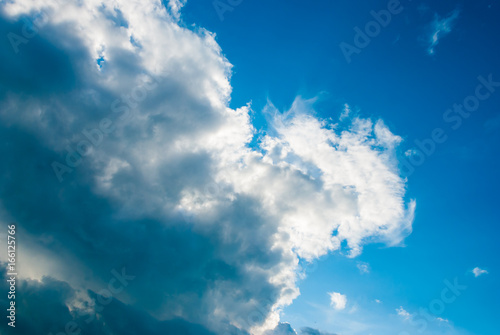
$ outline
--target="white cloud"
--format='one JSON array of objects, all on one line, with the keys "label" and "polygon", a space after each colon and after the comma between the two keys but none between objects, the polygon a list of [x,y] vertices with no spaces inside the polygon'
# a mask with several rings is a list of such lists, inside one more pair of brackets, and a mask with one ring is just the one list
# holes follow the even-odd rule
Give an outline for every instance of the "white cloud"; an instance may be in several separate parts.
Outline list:
[{"label": "white cloud", "polygon": [[[382,121],[350,116],[347,128],[334,131],[332,125],[314,116],[313,101],[297,97],[289,111],[279,111],[270,103],[265,109],[270,116],[270,130],[257,149],[249,145],[255,134],[250,117],[251,105],[229,109],[231,66],[211,33],[202,29],[191,31],[177,24],[182,1],[168,1],[168,10],[156,0],[89,0],[59,4],[54,0],[23,0],[2,4],[3,11],[13,20],[42,10],[52,14],[35,41],[20,46],[23,56],[10,59],[16,74],[1,76],[0,89],[15,81],[25,83],[12,89],[0,105],[0,124],[19,129],[18,138],[9,139],[18,146],[0,146],[3,170],[17,165],[17,170],[2,174],[1,200],[9,201],[8,215],[26,230],[40,258],[50,254],[51,267],[61,271],[48,271],[42,259],[32,274],[53,276],[77,289],[98,288],[108,280],[110,264],[128,264],[136,270],[138,283],[148,278],[148,286],[130,286],[122,299],[161,321],[179,316],[221,334],[226,324],[259,334],[278,325],[280,310],[299,295],[296,272],[300,258],[311,260],[340,249],[344,241],[351,257],[360,254],[364,245],[375,241],[397,246],[411,232],[415,201],[405,202],[405,182],[398,174],[395,148],[401,140]],[[114,130],[88,152],[60,184],[50,167],[54,159],[64,164],[68,149],[86,138],[81,134],[107,119],[112,121]],[[25,192],[33,197],[18,203],[9,198],[8,189],[30,189],[36,182],[42,193]],[[257,311],[263,314],[260,321],[249,324],[246,317]],[[335,307],[345,308],[346,296],[339,295]],[[38,68],[38,52],[50,52]],[[123,113],[130,116],[128,123],[120,121]],[[101,67],[95,65],[99,58],[105,59]],[[42,41],[48,48],[37,49]],[[39,237],[42,225],[44,237]],[[92,276],[77,275],[89,272]]]},{"label": "white cloud", "polygon": [[488,271],[480,268],[478,267],[477,267],[473,269],[472,272],[476,278],[477,277],[478,277],[484,274],[488,274]]},{"label": "white cloud", "polygon": [[345,309],[347,303],[347,299],[346,295],[343,295],[339,293],[335,292],[331,292],[329,293],[328,293],[330,297],[330,305],[335,308],[334,309],[338,310],[342,310]]},{"label": "white cloud", "polygon": [[413,156],[417,154],[417,151],[414,149],[410,149],[406,151],[405,152],[405,156],[409,157]]},{"label": "white cloud", "polygon": [[172,15],[174,18],[179,19],[180,17],[180,11],[185,4],[186,4],[187,0],[168,0],[168,5]]},{"label": "white cloud", "polygon": [[447,17],[441,18],[436,14],[434,20],[431,25],[431,34],[429,40],[428,54],[435,54],[435,48],[438,44],[440,40],[451,32],[456,20],[458,19],[460,11],[457,9],[453,10]]},{"label": "white cloud", "polygon": [[405,310],[401,305],[396,311],[399,316],[406,320],[410,318],[411,316],[411,314]]},{"label": "white cloud", "polygon": [[343,120],[347,118],[351,115],[352,112],[350,106],[346,103],[345,102],[344,107],[340,116],[340,120]]},{"label": "white cloud", "polygon": [[359,270],[361,274],[366,274],[370,272],[370,267],[368,263],[362,262],[357,262],[357,267]]}]

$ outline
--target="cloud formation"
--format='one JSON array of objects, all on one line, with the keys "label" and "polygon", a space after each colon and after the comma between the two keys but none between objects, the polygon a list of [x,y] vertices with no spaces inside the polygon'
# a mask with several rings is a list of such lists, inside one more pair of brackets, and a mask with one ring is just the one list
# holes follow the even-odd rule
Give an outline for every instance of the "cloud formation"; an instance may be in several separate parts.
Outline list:
[{"label": "cloud formation", "polygon": [[370,273],[370,265],[368,263],[364,262],[357,262],[357,267],[361,274],[366,274]]},{"label": "cloud formation", "polygon": [[396,309],[397,314],[401,317],[406,320],[410,318],[411,316],[411,314],[405,310],[401,305],[400,307]]},{"label": "cloud formation", "polygon": [[330,304],[333,308],[337,310],[341,310],[345,309],[347,302],[347,297],[337,292],[332,292],[327,294],[330,296]]},{"label": "cloud formation", "polygon": [[[179,11],[185,1],[169,1],[166,7],[158,0],[125,0],[62,2],[54,0],[26,0],[1,3],[0,34],[13,33],[26,40],[3,40],[0,86],[0,155],[0,221],[17,223],[24,247],[19,256],[21,279],[31,295],[26,301],[36,306],[44,299],[62,313],[60,319],[46,325],[44,319],[33,318],[28,326],[58,332],[71,320],[92,333],[125,334],[142,322],[130,315],[141,315],[151,334],[179,328],[187,335],[193,328],[197,334],[260,334],[278,326],[280,310],[298,296],[297,270],[300,259],[311,260],[344,247],[351,257],[360,254],[365,243],[380,242],[396,246],[411,232],[415,202],[404,203],[405,183],[398,172],[395,150],[401,140],[381,121],[352,117],[342,129],[315,116],[314,101],[297,97],[289,111],[279,111],[270,103],[264,111],[269,117],[269,132],[254,146],[249,145],[256,135],[250,119],[251,105],[229,109],[231,65],[225,58],[213,34],[199,27],[193,31],[179,26]],[[80,317],[93,308],[97,292],[108,285],[111,270],[124,268],[137,278],[103,310],[93,323],[85,324]],[[23,36],[26,22],[32,22],[37,35]],[[21,318],[30,320],[37,311],[28,307]],[[42,16],[44,25],[33,24]]]},{"label": "cloud formation", "polygon": [[460,14],[460,9],[455,9],[445,17],[441,18],[436,14],[434,20],[431,24],[430,28],[431,32],[429,39],[429,46],[427,50],[430,55],[435,54],[435,48],[438,44],[440,40],[450,33],[451,33],[453,27]]},{"label": "cloud formation", "polygon": [[477,267],[473,269],[472,272],[476,278],[484,274],[488,274],[488,271],[480,268],[478,267]]}]

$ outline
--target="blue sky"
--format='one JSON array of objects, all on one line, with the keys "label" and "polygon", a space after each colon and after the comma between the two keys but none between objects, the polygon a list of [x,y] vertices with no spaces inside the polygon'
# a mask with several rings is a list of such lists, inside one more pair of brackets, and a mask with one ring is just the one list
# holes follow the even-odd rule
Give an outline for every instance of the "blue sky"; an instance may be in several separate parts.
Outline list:
[{"label": "blue sky", "polygon": [[[366,1],[228,0],[110,1],[61,4],[54,0],[24,1],[0,2],[1,65],[0,98],[1,172],[0,223],[15,222],[25,251],[20,251],[18,329],[0,325],[5,334],[57,334],[72,322],[86,334],[163,333],[240,335],[328,334],[496,334],[498,312],[498,200],[500,156],[500,47],[498,43],[500,5],[497,0],[424,2],[415,0]],[[97,297],[120,270],[133,274],[133,281],[106,301]],[[44,315],[44,303],[60,310],[60,315]]]},{"label": "blue sky", "polygon": [[[494,94],[455,131],[443,119],[444,112],[473,93],[480,75],[500,78],[500,49],[495,36],[500,30],[498,1],[442,1],[438,2],[402,1],[403,10],[358,54],[353,54],[351,64],[345,60],[339,44],[345,42],[354,45],[354,26],[362,27],[373,19],[369,11],[387,9],[387,1],[352,2],[348,1],[311,1],[306,4],[299,1],[243,1],[231,11],[225,11],[222,22],[208,3],[188,2],[184,12],[184,18],[214,31],[225,54],[234,65],[232,104],[237,105],[250,100],[257,111],[270,99],[276,105],[286,109],[297,94],[307,97],[319,96],[318,113],[323,117],[338,117],[345,102],[362,115],[384,119],[394,132],[404,137],[400,154],[415,147],[414,141],[430,138],[433,129],[441,127],[450,137],[408,177],[408,196],[418,200],[414,229],[402,248],[386,248],[378,245],[368,246],[360,258],[350,259],[337,255],[323,257],[318,264],[318,269],[309,275],[300,286],[302,294],[285,312],[283,320],[297,323],[298,328],[312,321],[321,329],[336,332],[335,324],[317,310],[313,305],[328,309],[329,299],[325,291],[332,290],[347,293],[350,306],[359,306],[363,313],[373,313],[389,325],[393,322],[388,315],[401,305],[411,313],[427,307],[444,287],[443,280],[457,277],[469,287],[455,303],[449,305],[441,317],[449,320],[458,328],[473,334],[494,334],[494,315],[498,312],[496,284],[498,263],[496,241],[499,218],[496,209],[499,165],[498,128],[490,128],[498,124],[500,95]],[[448,21],[451,26],[449,33],[441,34],[433,54],[429,53],[430,39]],[[370,264],[370,273],[361,275],[356,266],[359,260]],[[470,271],[477,266],[488,269],[488,274],[475,279]],[[354,313],[346,318],[355,320],[360,316]],[[383,304],[372,304],[375,299],[383,300]],[[261,117],[255,115],[257,125]]]}]

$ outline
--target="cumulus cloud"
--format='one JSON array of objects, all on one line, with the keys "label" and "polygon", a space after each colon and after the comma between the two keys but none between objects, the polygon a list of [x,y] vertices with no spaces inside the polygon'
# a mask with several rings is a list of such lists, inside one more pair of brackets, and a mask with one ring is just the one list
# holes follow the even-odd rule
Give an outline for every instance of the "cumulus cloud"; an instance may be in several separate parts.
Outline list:
[{"label": "cumulus cloud", "polygon": [[434,20],[431,24],[430,28],[431,32],[429,39],[429,46],[427,52],[431,55],[435,53],[435,48],[438,44],[440,40],[451,32],[454,25],[459,16],[460,12],[459,8],[454,10],[445,17],[441,18],[436,14]]},{"label": "cumulus cloud", "polygon": [[[189,30],[178,25],[179,11],[186,1],[125,0],[62,2],[54,0],[18,0],[0,3],[0,34],[23,39],[1,39],[0,88],[0,221],[17,223],[24,250],[19,253],[20,277],[34,294],[27,301],[39,301],[43,292],[50,292],[44,297],[65,316],[48,328],[56,333],[64,329],[62,322],[82,322],[80,316],[91,307],[97,292],[108,285],[111,270],[126,268],[136,279],[106,307],[103,318],[85,326],[121,334],[117,319],[137,322],[129,315],[138,314],[151,325],[151,333],[164,331],[174,324],[202,333],[261,334],[278,326],[280,310],[298,296],[297,275],[299,260],[310,261],[344,246],[351,257],[359,255],[365,243],[380,242],[396,246],[411,232],[415,201],[405,202],[405,184],[398,171],[395,149],[401,140],[381,121],[352,117],[344,130],[315,117],[314,101],[297,97],[289,111],[278,111],[270,102],[264,111],[269,117],[269,133],[259,139],[257,147],[249,145],[256,135],[250,119],[251,105],[229,109],[231,65],[222,52],[213,34],[203,29]],[[43,24],[30,26],[36,33],[24,36],[26,22],[35,22],[43,16]],[[21,310],[28,321],[36,309]]]},{"label": "cumulus cloud", "polygon": [[480,268],[478,267],[477,267],[473,269],[472,272],[476,278],[484,274],[488,274],[488,271]]},{"label": "cumulus cloud", "polygon": [[335,308],[334,309],[338,310],[342,310],[345,309],[347,302],[347,297],[337,292],[330,292],[332,293],[328,293],[330,297],[330,305]]}]

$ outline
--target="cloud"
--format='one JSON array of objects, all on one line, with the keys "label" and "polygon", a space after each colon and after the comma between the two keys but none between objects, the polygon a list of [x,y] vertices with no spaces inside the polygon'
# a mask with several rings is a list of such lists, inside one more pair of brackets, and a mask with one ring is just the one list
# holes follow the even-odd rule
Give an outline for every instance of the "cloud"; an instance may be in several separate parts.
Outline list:
[{"label": "cloud", "polygon": [[[115,298],[101,297],[91,290],[84,293],[75,291],[66,283],[46,277],[40,281],[24,280],[17,282],[16,313],[16,332],[20,334],[55,334],[68,329],[75,333],[86,333],[98,335],[111,334],[144,334],[148,335],[163,334],[185,334],[216,335],[202,326],[190,323],[180,319],[174,319],[166,321],[158,321],[143,311],[122,303]],[[106,301],[105,305],[93,304],[86,300],[81,300],[85,294],[99,301]],[[0,275],[1,281],[0,287],[7,292],[8,288],[4,269]],[[4,321],[0,327],[5,333],[9,333],[10,327]],[[9,305],[6,295],[0,299],[3,305]],[[229,326],[227,330],[234,330]]]},{"label": "cloud", "polygon": [[361,274],[365,274],[370,273],[370,267],[368,263],[364,262],[357,262],[357,267]]},{"label": "cloud", "polygon": [[170,10],[172,17],[173,17],[178,20],[180,17],[180,12],[183,6],[186,4],[187,0],[168,0],[168,6]]},{"label": "cloud", "polygon": [[401,305],[396,311],[399,316],[406,320],[410,318],[411,316],[411,314],[405,310]]},{"label": "cloud", "polygon": [[488,274],[488,271],[480,268],[478,267],[477,267],[473,269],[472,272],[476,278],[484,274]]},{"label": "cloud", "polygon": [[347,302],[347,298],[346,296],[336,292],[330,292],[332,293],[328,293],[330,297],[330,305],[336,309],[337,310],[341,310],[345,309]]},{"label": "cloud", "polygon": [[[20,278],[37,294],[51,288],[52,299],[67,321],[74,320],[97,299],[95,293],[108,285],[111,270],[124,268],[137,278],[106,307],[104,319],[110,328],[123,318],[130,329],[135,329],[130,314],[137,313],[154,329],[162,330],[178,323],[201,329],[199,333],[261,334],[278,326],[280,311],[298,296],[298,261],[311,260],[343,248],[352,256],[359,255],[367,243],[399,244],[411,233],[415,201],[405,202],[405,182],[398,173],[395,148],[402,138],[393,134],[382,121],[352,117],[345,128],[334,129],[335,125],[315,117],[314,101],[297,97],[289,111],[278,111],[270,102],[264,111],[269,117],[269,132],[258,139],[257,147],[250,145],[256,134],[250,119],[251,105],[229,109],[231,66],[211,33],[198,27],[193,31],[178,25],[178,13],[184,1],[169,1],[166,8],[159,0],[133,0],[61,2],[54,0],[24,0],[0,4],[0,35],[14,33],[24,38],[15,51],[8,39],[1,39],[0,88],[0,222],[17,222],[23,247],[19,254]],[[24,25],[42,12],[45,19],[35,34],[23,37]],[[36,329],[45,321],[34,317],[36,308],[18,311]],[[64,330],[61,323],[54,323],[54,334]],[[100,329],[104,324],[91,324]]]},{"label": "cloud", "polygon": [[434,20],[430,25],[431,33],[429,39],[429,46],[427,52],[431,55],[435,53],[435,48],[438,44],[440,40],[451,32],[456,20],[458,19],[460,13],[460,9],[456,9],[450,13],[446,17],[440,18],[436,13]]},{"label": "cloud", "polygon": [[270,330],[266,331],[265,335],[297,335],[296,331],[293,329],[289,323],[279,323],[274,330]]},{"label": "cloud", "polygon": [[337,335],[333,333],[328,333],[319,331],[319,330],[308,327],[305,327],[301,329],[301,335]]},{"label": "cloud", "polygon": [[339,118],[341,120],[343,120],[349,117],[352,113],[351,107],[346,103],[345,103],[342,111]]}]

